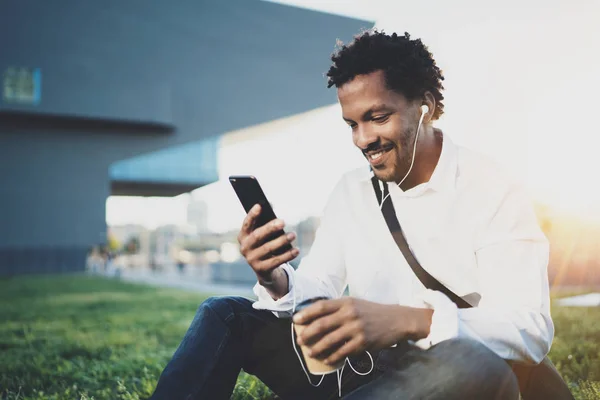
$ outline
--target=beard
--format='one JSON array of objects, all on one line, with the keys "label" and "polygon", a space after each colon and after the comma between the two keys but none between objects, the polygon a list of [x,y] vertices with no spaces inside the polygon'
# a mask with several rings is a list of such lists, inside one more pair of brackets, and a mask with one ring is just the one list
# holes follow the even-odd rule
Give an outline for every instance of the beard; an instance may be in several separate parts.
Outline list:
[{"label": "beard", "polygon": [[[394,156],[381,168],[372,168],[373,172],[378,179],[384,182],[393,182],[400,183],[409,170],[412,159],[414,146],[416,138],[416,127],[415,129],[408,127],[403,130],[398,142],[394,144],[391,151],[395,153],[390,155]],[[375,143],[373,148],[385,148],[387,146]]]}]

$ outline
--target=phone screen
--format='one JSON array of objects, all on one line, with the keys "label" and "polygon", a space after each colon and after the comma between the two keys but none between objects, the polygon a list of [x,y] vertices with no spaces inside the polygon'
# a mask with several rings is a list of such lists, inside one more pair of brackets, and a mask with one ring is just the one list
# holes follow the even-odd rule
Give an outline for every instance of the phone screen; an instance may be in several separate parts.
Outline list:
[{"label": "phone screen", "polygon": [[[256,178],[252,176],[231,176],[229,179],[244,209],[247,214],[255,204],[261,205],[261,212],[257,219],[254,229],[264,225],[270,221],[276,219],[273,209]],[[282,230],[279,230],[268,236],[263,243],[266,243],[286,233]],[[292,247],[289,243],[274,251],[273,254],[282,254],[292,249]]]}]

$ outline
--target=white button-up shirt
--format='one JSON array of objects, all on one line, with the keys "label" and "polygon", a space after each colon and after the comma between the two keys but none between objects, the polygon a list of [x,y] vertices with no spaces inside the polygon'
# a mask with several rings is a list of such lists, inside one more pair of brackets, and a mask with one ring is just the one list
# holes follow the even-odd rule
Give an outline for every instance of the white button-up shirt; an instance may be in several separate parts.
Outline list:
[{"label": "white button-up shirt", "polygon": [[548,352],[555,333],[551,318],[547,269],[549,254],[548,243],[538,224],[534,210],[524,188],[513,182],[493,163],[484,157],[454,144],[445,134],[440,159],[429,181],[404,192],[392,182],[388,186],[397,216],[411,250],[423,268],[451,290],[475,307],[459,310],[443,293],[427,290],[413,273],[389,231],[376,199],[368,167],[357,169],[344,175],[334,189],[327,203],[313,245],[296,270],[286,264],[282,266],[290,278],[290,292],[279,300],[274,300],[263,287],[257,284],[253,289],[258,298],[253,307],[272,311],[279,317],[290,314],[294,305],[305,299],[318,296],[341,297],[347,287],[351,296],[379,303],[434,308],[430,336],[417,342],[420,347],[425,348],[454,337],[464,337],[479,341],[504,359],[539,362]]}]

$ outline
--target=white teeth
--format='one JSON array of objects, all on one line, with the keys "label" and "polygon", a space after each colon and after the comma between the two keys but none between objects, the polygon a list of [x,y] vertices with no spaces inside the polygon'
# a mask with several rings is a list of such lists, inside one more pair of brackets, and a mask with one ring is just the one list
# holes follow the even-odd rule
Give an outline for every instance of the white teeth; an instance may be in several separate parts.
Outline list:
[{"label": "white teeth", "polygon": [[380,152],[370,155],[370,158],[373,160],[375,160],[381,157],[383,153],[384,152]]}]

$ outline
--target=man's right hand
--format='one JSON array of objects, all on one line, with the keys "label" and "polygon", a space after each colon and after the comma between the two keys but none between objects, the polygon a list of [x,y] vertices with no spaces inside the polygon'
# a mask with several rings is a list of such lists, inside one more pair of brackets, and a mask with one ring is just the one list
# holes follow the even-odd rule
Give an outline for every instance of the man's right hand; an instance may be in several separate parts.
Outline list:
[{"label": "man's right hand", "polygon": [[281,265],[293,259],[298,256],[299,250],[295,248],[280,255],[274,255],[273,252],[285,245],[290,243],[296,238],[295,234],[291,232],[280,236],[270,241],[265,242],[266,238],[273,233],[284,228],[284,222],[278,219],[272,221],[260,227],[255,228],[256,220],[261,211],[260,205],[256,204],[249,212],[244,220],[242,227],[238,236],[238,241],[240,245],[240,251],[251,267],[257,276],[259,283],[269,291],[273,297],[281,297],[287,293],[288,283],[287,273],[277,268]]}]

